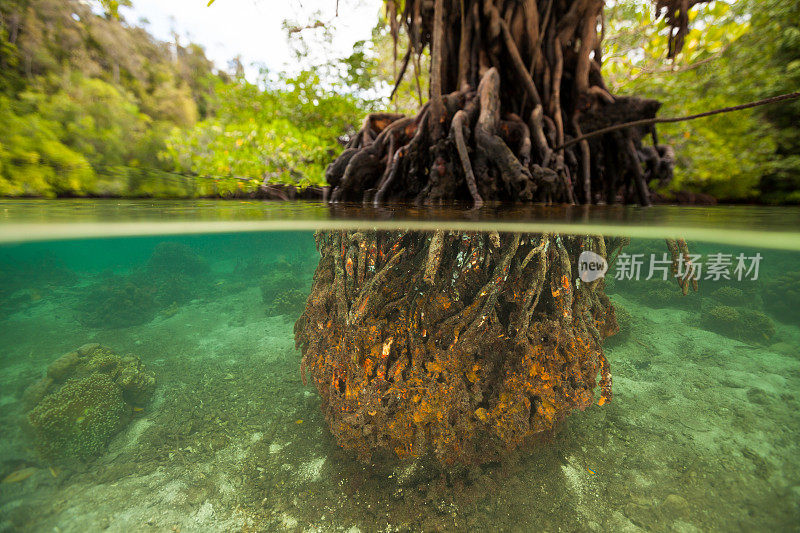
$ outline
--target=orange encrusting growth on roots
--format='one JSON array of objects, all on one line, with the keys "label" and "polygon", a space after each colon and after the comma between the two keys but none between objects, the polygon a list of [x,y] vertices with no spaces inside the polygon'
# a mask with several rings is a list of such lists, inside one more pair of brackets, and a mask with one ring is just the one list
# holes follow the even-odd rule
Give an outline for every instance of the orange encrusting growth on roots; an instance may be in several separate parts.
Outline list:
[{"label": "orange encrusting growth on roots", "polygon": [[[339,444],[366,460],[381,449],[404,459],[432,453],[443,463],[476,463],[495,459],[537,437],[550,434],[570,412],[591,406],[599,372],[602,391],[600,405],[611,399],[610,369],[601,347],[603,338],[616,332],[616,318],[601,281],[572,288],[576,274],[572,269],[582,248],[605,252],[616,244],[592,237],[451,232],[440,235],[412,232],[335,232],[317,233],[321,257],[306,310],[295,326],[296,341],[303,351],[302,369],[313,376],[327,420]],[[366,269],[360,267],[358,249],[375,250]],[[538,255],[523,261],[538,246]]]}]

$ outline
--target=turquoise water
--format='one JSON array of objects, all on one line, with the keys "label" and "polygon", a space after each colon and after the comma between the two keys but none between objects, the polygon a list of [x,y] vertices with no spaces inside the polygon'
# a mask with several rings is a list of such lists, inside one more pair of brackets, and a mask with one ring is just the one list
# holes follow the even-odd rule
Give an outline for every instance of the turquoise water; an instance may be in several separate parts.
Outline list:
[{"label": "turquoise water", "polygon": [[[319,259],[312,229],[352,226],[357,209],[333,214],[321,206],[246,204],[163,204],[82,202],[71,204],[4,204],[6,219],[0,235],[0,531],[256,531],[279,530],[355,531],[480,530],[541,531],[797,531],[800,518],[800,255],[793,212],[724,209],[680,216],[675,211],[580,213],[573,218],[558,211],[529,222],[519,213],[495,214],[507,224],[439,212],[437,225],[469,230],[566,231],[636,236],[606,274],[607,291],[615,307],[621,331],[603,344],[614,375],[614,401],[571,414],[552,438],[510,453],[504,460],[468,467],[440,467],[425,458],[401,462],[383,458],[364,463],[337,444],[322,413],[316,388],[303,385],[293,327],[304,306]],[[666,252],[663,237],[689,235],[689,249],[704,266],[698,292],[683,296],[674,281],[662,281],[658,269],[648,281],[649,266]],[[362,226],[411,228],[426,214],[400,209],[392,214],[371,212]],[[730,279],[704,279],[711,268],[728,272]],[[639,279],[625,266],[642,261]],[[46,241],[48,227],[57,238]],[[745,269],[735,270],[740,255]]]}]

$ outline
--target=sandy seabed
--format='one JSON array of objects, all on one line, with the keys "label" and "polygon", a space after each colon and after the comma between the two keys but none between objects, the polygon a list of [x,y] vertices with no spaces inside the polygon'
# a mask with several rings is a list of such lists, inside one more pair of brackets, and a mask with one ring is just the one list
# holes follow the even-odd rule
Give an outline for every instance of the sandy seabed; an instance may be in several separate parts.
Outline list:
[{"label": "sandy seabed", "polygon": [[[119,329],[88,329],[77,324],[72,310],[79,291],[55,289],[0,321],[0,441],[3,475],[22,467],[33,469],[25,480],[0,483],[0,531],[261,531],[265,530],[338,531],[502,530],[511,531],[798,531],[800,525],[800,329],[776,322],[777,332],[768,345],[754,346],[701,329],[696,310],[648,307],[619,293],[611,297],[632,316],[625,332],[606,347],[614,376],[614,402],[571,415],[555,438],[499,463],[444,472],[424,460],[400,464],[362,464],[336,446],[322,418],[315,390],[300,383],[299,356],[293,345],[293,315],[267,316],[258,287],[226,283],[218,265],[220,280],[212,295],[190,302],[143,325]],[[101,342],[120,353],[136,353],[159,378],[156,397],[111,443],[105,455],[84,466],[58,467],[39,460],[19,428],[21,393],[60,355],[88,342]]]}]

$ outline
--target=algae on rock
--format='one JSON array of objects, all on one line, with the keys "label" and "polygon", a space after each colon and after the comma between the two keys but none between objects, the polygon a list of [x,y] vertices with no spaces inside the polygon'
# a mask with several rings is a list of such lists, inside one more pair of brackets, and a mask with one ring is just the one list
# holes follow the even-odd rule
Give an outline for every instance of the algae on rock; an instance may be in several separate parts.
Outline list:
[{"label": "algae on rock", "polygon": [[765,281],[764,286],[764,304],[768,311],[774,315],[774,317],[783,322],[790,324],[796,324],[800,322],[800,308],[797,304],[800,300],[800,271],[787,272]]},{"label": "algae on rock", "polygon": [[147,270],[152,274],[161,277],[176,275],[198,277],[206,275],[210,272],[210,268],[206,260],[197,254],[186,244],[174,242],[162,242],[157,245],[148,261]]},{"label": "algae on rock", "polygon": [[260,284],[262,299],[266,307],[267,313],[271,315],[281,315],[288,314],[298,316],[303,312],[308,292],[309,280],[301,275],[301,270],[295,265],[286,260],[282,259],[270,265],[269,271],[270,275],[263,277]]},{"label": "algae on rock", "polygon": [[95,328],[121,328],[139,325],[149,322],[161,311],[172,309],[204,294],[210,284],[210,268],[206,260],[197,254],[188,246],[182,243],[162,242],[156,246],[146,265],[123,275],[117,274],[106,276],[90,287],[81,302],[77,305],[78,319],[84,326]]}]

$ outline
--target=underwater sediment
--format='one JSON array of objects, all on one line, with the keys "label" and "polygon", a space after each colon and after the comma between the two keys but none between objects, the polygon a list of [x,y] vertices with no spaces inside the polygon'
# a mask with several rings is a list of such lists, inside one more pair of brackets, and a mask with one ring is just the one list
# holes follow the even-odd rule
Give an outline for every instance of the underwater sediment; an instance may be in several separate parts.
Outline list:
[{"label": "underwater sediment", "polygon": [[622,239],[544,234],[452,232],[322,231],[316,237],[321,257],[304,313],[295,325],[296,344],[302,349],[302,376],[310,375],[322,399],[322,408],[338,444],[365,459],[387,452],[403,459],[433,454],[441,463],[479,463],[498,459],[508,451],[549,433],[573,410],[583,410],[591,404],[600,375],[600,406],[611,399],[611,372],[601,342],[618,330],[614,310],[604,291],[604,279],[581,283],[577,273],[577,259],[584,250],[608,257],[625,244]]}]

